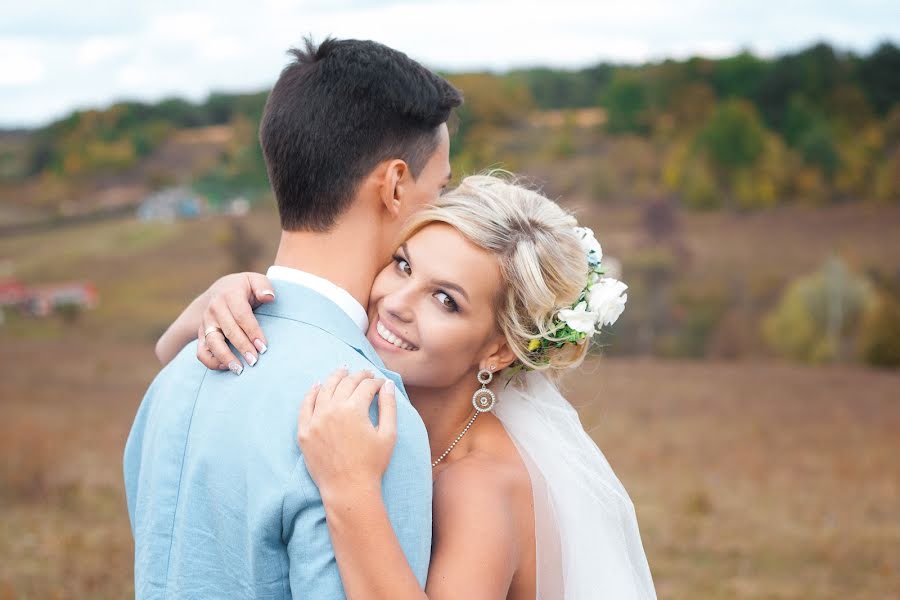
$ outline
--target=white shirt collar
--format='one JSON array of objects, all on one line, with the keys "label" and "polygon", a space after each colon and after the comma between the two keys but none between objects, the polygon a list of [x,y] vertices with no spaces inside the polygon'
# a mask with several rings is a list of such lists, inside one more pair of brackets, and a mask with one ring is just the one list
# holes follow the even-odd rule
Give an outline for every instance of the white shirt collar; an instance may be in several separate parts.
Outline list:
[{"label": "white shirt collar", "polygon": [[277,265],[269,266],[266,276],[270,278],[295,283],[313,290],[331,300],[349,316],[357,325],[363,333],[367,332],[369,323],[366,310],[349,292],[324,278],[293,268]]}]

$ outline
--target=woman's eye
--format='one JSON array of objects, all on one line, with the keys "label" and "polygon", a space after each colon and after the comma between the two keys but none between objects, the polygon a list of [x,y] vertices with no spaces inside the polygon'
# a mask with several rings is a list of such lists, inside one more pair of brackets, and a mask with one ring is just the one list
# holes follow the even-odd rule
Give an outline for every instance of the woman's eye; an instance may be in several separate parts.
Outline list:
[{"label": "woman's eye", "polygon": [[394,260],[397,265],[398,269],[407,275],[411,274],[411,268],[409,264],[406,260],[399,256],[395,256]]},{"label": "woman's eye", "polygon": [[458,306],[454,299],[450,296],[444,292],[438,292],[434,295],[442,305],[450,311],[455,312],[458,310]]}]

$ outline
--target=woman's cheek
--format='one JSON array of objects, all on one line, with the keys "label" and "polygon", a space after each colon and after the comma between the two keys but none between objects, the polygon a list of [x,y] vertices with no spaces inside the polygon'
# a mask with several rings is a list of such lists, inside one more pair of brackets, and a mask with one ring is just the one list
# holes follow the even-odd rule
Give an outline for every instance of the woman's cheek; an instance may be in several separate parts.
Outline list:
[{"label": "woman's cheek", "polygon": [[461,322],[454,322],[447,320],[442,320],[434,323],[427,328],[427,350],[425,357],[432,371],[435,368],[441,372],[433,374],[447,385],[455,382],[465,373],[469,371],[473,358],[474,346]]}]

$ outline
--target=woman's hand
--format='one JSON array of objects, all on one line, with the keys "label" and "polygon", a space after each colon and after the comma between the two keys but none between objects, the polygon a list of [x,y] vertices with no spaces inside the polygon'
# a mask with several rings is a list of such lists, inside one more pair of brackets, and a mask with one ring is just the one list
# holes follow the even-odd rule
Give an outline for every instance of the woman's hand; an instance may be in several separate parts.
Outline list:
[{"label": "woman's hand", "polygon": [[[199,337],[198,357],[203,364],[212,369],[230,369],[239,375],[243,368],[240,361],[235,358],[223,337],[229,332],[241,353],[250,352],[254,362],[266,347],[266,342],[252,313],[240,311],[242,306],[250,309],[275,299],[269,279],[263,275],[255,273],[237,273],[220,278],[209,289],[193,300],[167,329],[156,343],[155,352],[162,365],[167,365],[194,337]],[[220,327],[226,332],[205,334],[208,326],[219,327],[217,315],[224,314],[222,321],[226,324]],[[249,339],[260,340],[258,345],[250,343]],[[218,358],[212,352],[222,353]]]},{"label": "woman's hand", "polygon": [[[240,352],[241,358],[251,366],[255,365],[261,354],[267,351],[266,339],[253,312],[256,307],[274,300],[271,282],[262,274],[246,272],[227,275],[216,281],[205,294],[207,300],[197,331],[198,340],[197,357],[203,364],[212,369],[228,369],[240,376],[243,369],[241,362],[231,351],[228,341]],[[209,331],[216,326],[222,331]]]},{"label": "woman's hand", "polygon": [[[396,411],[395,386],[391,380],[375,379],[372,371],[364,371],[351,375],[343,367],[331,375],[324,384],[315,386],[306,394],[298,419],[298,443],[304,456],[308,471],[319,488],[324,502],[328,497],[374,489],[380,490],[382,476],[387,468],[396,440]],[[377,392],[379,408],[379,426],[374,427],[369,417],[369,407]]]}]

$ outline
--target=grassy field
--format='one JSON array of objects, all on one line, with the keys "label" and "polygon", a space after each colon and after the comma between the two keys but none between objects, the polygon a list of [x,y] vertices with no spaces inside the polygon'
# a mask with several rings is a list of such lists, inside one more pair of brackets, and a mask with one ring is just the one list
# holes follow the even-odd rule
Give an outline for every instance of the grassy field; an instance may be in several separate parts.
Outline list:
[{"label": "grassy field", "polygon": [[[638,512],[645,545],[661,598],[900,598],[900,373],[856,367],[802,367],[761,360],[738,362],[684,362],[620,358],[592,360],[569,386],[569,397],[630,492]],[[74,323],[29,320],[10,314],[0,330],[0,412],[0,511],[0,598],[122,598],[131,595],[132,548],[121,480],[121,452],[142,393],[158,369],[151,349],[157,335],[185,302],[231,265],[219,242],[229,229],[224,219],[169,225],[111,222],[0,240],[0,259],[13,260],[17,276],[29,284],[84,278],[97,284],[101,304]],[[898,241],[890,235],[900,217],[897,210],[857,208],[812,213],[782,212],[741,219],[720,215],[693,216],[684,224],[700,269],[743,268],[750,262],[770,265],[775,273],[791,274],[818,264],[823,252],[835,245],[851,249],[862,263],[899,257]],[[604,248],[624,253],[635,241],[629,231],[635,216],[624,212],[599,215],[586,211],[594,230],[609,230]],[[263,210],[248,218],[248,230],[267,248],[275,249],[275,215]],[[261,270],[272,257],[269,249],[256,260]]]}]

